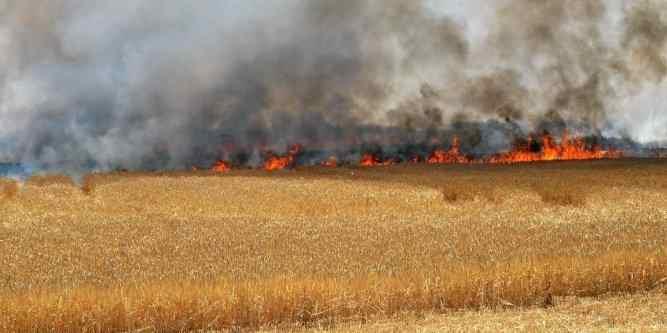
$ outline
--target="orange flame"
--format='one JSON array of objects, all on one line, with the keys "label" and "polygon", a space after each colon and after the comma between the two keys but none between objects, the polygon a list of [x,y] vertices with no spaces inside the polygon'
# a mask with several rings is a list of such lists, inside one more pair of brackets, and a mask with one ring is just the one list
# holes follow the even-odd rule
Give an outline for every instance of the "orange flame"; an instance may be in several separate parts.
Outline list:
[{"label": "orange flame", "polygon": [[[461,152],[461,142],[458,136],[454,136],[449,149],[436,149],[426,158],[416,155],[406,161],[412,163],[443,164],[476,164],[480,163],[501,164],[509,164],[527,162],[565,160],[615,159],[623,157],[623,152],[612,149],[603,151],[599,145],[587,145],[584,139],[580,137],[572,137],[565,130],[559,143],[547,132],[542,136],[538,145],[532,136],[509,152],[497,154],[486,158],[472,159]],[[303,151],[303,147],[300,143],[290,146],[285,155],[277,155],[271,152],[267,152],[263,167],[266,171],[273,171],[293,167],[297,162],[297,158]],[[358,164],[363,167],[385,166],[395,164],[400,161],[394,158],[384,159],[372,153],[364,153]],[[216,172],[229,172],[232,168],[231,163],[221,159],[211,169]],[[323,167],[335,168],[340,165],[336,156],[332,156],[319,163]]]},{"label": "orange flame", "polygon": [[383,166],[391,165],[395,164],[395,161],[391,159],[385,160],[384,161],[372,154],[368,153],[364,154],[363,154],[360,160],[359,165],[364,167]]},{"label": "orange flame", "polygon": [[231,171],[231,165],[229,162],[222,160],[220,160],[216,162],[212,168],[212,171],[221,173],[225,173]]},{"label": "orange flame", "polygon": [[286,156],[277,156],[272,154],[274,153],[269,153],[269,157],[265,160],[264,165],[264,170],[270,171],[281,170],[290,167],[294,164],[295,158],[302,150],[303,146],[299,144],[295,144],[290,147]]},{"label": "orange flame", "polygon": [[470,159],[464,155],[460,151],[460,140],[457,135],[453,139],[452,144],[449,150],[447,151],[440,149],[433,151],[426,161],[429,164],[463,164],[470,163]]},{"label": "orange flame", "polygon": [[264,163],[264,169],[267,171],[272,171],[284,169],[291,165],[292,161],[293,161],[292,156],[287,155],[289,156],[287,156],[282,157],[278,156],[272,156],[266,159]]},{"label": "orange flame", "polygon": [[529,151],[533,139],[529,138],[528,145],[517,148],[510,152],[491,157],[485,162],[492,163],[508,164],[515,163],[542,161],[569,160],[615,159],[622,157],[622,152],[614,150],[603,150],[597,145],[587,148],[583,138],[578,138],[570,139],[569,133],[565,131],[562,136],[560,144],[557,144],[551,135],[546,132],[542,137],[542,150],[538,152]]}]

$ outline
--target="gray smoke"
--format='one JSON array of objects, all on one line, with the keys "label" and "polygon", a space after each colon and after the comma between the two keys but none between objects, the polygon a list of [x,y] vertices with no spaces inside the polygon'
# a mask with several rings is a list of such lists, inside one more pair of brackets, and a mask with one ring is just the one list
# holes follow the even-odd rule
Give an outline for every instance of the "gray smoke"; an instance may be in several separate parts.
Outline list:
[{"label": "gray smoke", "polygon": [[355,0],[186,1],[125,0],[0,0],[0,161],[31,163],[41,169],[183,168],[208,164],[235,151],[248,151],[250,163],[256,163],[262,150],[284,150],[288,144],[297,142],[336,151],[358,143],[388,144],[405,141],[428,141],[458,131],[470,139],[469,148],[485,151],[507,146],[518,133],[568,127],[584,134],[628,136],[640,140],[667,140],[664,126],[646,127],[647,112],[634,109],[635,100],[662,109],[650,120],[667,126],[663,95],[666,70],[667,17],[661,0],[632,2],[592,0],[506,0],[494,2],[490,17],[480,25],[467,12],[451,12],[456,5],[447,1]]},{"label": "gray smoke", "polygon": [[665,57],[665,47],[667,44],[667,17],[665,17],[667,10],[667,3],[660,1],[651,1],[643,0],[636,3],[625,19],[627,27],[622,41],[622,47],[629,51],[630,61],[629,66],[634,66],[633,70],[627,72],[636,80],[652,79],[656,82],[662,81],[667,75],[667,57]]}]

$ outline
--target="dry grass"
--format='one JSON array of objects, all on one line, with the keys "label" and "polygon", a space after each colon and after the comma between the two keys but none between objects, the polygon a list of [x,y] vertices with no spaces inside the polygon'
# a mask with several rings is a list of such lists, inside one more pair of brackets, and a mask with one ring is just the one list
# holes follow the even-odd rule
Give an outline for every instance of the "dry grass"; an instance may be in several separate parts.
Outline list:
[{"label": "dry grass", "polygon": [[538,194],[543,202],[548,205],[567,206],[572,206],[581,207],[585,205],[587,195],[588,197],[587,189],[575,184],[562,184],[552,181],[544,183],[534,184],[533,187],[534,191]]},{"label": "dry grass", "polygon": [[84,176],[82,180],[81,187],[82,192],[87,195],[93,195],[96,184],[95,180],[94,175],[89,174],[89,175]]},{"label": "dry grass", "polygon": [[451,187],[446,187],[442,189],[443,199],[447,202],[453,204],[459,202],[468,201],[474,199],[474,193],[463,191],[455,187],[449,186]]},{"label": "dry grass", "polygon": [[0,180],[0,193],[2,193],[1,197],[0,198],[2,199],[9,200],[15,198],[18,194],[20,190],[20,187],[18,182],[13,180]]},{"label": "dry grass", "polygon": [[57,185],[74,186],[74,182],[72,178],[65,175],[55,174],[47,174],[43,175],[36,175],[32,176],[27,180],[27,184],[40,187],[44,187],[53,185]]},{"label": "dry grass", "polygon": [[458,309],[545,308],[567,296],[588,297],[613,293],[637,293],[658,288],[667,276],[667,165],[657,160],[508,166],[434,167],[423,166],[368,169],[313,169],[270,174],[242,170],[223,176],[206,173],[99,175],[90,177],[92,196],[65,181],[26,183],[20,195],[0,206],[0,315],[0,331],[120,331],[138,329],[173,332],[201,329],[327,327],[344,327],[348,323],[406,314],[447,313]]},{"label": "dry grass", "polygon": [[[667,294],[661,293],[643,294],[604,297],[584,298],[563,297],[558,299],[556,306],[548,309],[538,308],[517,309],[509,308],[499,311],[492,309],[486,309],[479,311],[458,311],[446,314],[429,313],[423,314],[400,314],[389,319],[385,318],[364,323],[360,322],[348,323],[332,327],[323,325],[309,329],[294,329],[295,332],[316,333],[381,332],[385,333],[402,332],[466,332],[470,331],[481,332],[601,332],[665,332],[667,328]],[[266,330],[265,333],[275,332],[278,330]]]},{"label": "dry grass", "polygon": [[[391,277],[374,275],[352,278],[282,278],[240,282],[216,281],[205,283],[174,281],[142,285],[138,287],[94,288],[79,288],[66,292],[11,298],[5,301],[3,312],[12,325],[4,329],[22,331],[58,327],[74,329],[100,327],[122,330],[149,327],[158,331],[186,331],[207,328],[229,328],[236,327],[257,328],[269,325],[290,327],[328,324],[332,325],[342,320],[356,320],[370,318],[377,315],[392,316],[407,312],[447,311],[453,309],[474,309],[503,306],[544,306],[548,295],[600,295],[615,291],[632,292],[647,290],[658,280],[656,274],[663,276],[667,260],[657,261],[657,255],[645,260],[639,254],[629,257],[627,253],[615,253],[600,258],[606,266],[590,267],[590,263],[584,260],[550,260],[531,265],[512,263],[496,267],[472,269],[466,268],[453,269],[445,274],[431,271],[403,273]],[[551,270],[565,272],[557,277],[543,273]]]}]

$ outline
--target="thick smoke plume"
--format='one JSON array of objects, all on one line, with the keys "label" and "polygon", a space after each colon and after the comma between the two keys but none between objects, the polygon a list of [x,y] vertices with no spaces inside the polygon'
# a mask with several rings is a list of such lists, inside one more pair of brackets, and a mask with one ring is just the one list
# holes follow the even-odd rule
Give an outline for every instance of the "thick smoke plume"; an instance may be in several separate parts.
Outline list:
[{"label": "thick smoke plume", "polygon": [[667,6],[660,0],[631,2],[594,0],[506,0],[494,2],[487,19],[471,20],[476,11],[458,12],[446,1],[359,0],[319,1],[293,0],[250,1],[58,0],[46,1],[0,0],[0,161],[29,163],[40,169],[81,170],[188,168],[193,165],[205,166],[222,157],[257,163],[263,150],[284,150],[288,143],[302,143],[326,151],[346,150],[361,144],[391,145],[396,143],[445,142],[450,134],[462,135],[463,147],[477,154],[507,148],[516,137],[530,132],[572,129],[583,135],[622,136],[637,140],[667,140],[664,90],[667,73]]}]

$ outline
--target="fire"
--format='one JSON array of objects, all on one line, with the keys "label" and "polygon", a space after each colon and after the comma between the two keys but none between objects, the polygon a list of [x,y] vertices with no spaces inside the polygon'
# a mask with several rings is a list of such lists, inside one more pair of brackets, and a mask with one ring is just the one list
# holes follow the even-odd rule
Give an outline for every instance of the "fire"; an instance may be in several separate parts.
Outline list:
[{"label": "fire", "polygon": [[449,150],[439,149],[433,151],[426,161],[429,164],[463,164],[470,163],[470,159],[464,155],[460,151],[460,140],[457,135],[453,139],[452,144]]},{"label": "fire", "polygon": [[378,159],[373,155],[371,154],[364,154],[361,158],[361,159],[359,163],[360,166],[369,167],[378,165],[379,163]]},{"label": "fire", "polygon": [[222,160],[220,160],[216,162],[212,168],[212,171],[217,172],[223,173],[231,171],[231,165],[229,162]]},{"label": "fire", "polygon": [[272,171],[284,169],[291,165],[292,161],[293,161],[292,156],[288,155],[289,156],[282,156],[284,157],[276,156],[271,156],[266,159],[264,163],[264,169],[268,171]]},{"label": "fire", "polygon": [[541,137],[541,150],[537,151],[533,151],[529,148],[534,144],[532,137],[529,137],[527,145],[521,146],[510,152],[493,156],[485,162],[492,163],[508,164],[515,163],[542,161],[571,160],[613,159],[622,157],[622,152],[614,150],[601,150],[599,146],[595,145],[587,147],[583,138],[577,138],[571,139],[568,132],[564,131],[559,145],[550,134],[546,133]]},{"label": "fire", "polygon": [[360,160],[359,165],[364,167],[383,166],[391,165],[395,163],[395,161],[391,159],[386,160],[382,160],[376,156],[372,154],[368,153],[364,154],[363,154]]},{"label": "fire", "polygon": [[273,154],[269,152],[268,156],[264,162],[264,169],[268,171],[272,171],[285,169],[293,166],[296,156],[300,154],[303,150],[303,146],[299,144],[295,144],[290,147],[286,156],[278,156]]},{"label": "fire", "polygon": [[[384,166],[396,164],[403,160],[407,163],[415,164],[419,163],[434,164],[510,164],[526,162],[570,160],[616,159],[623,157],[622,152],[614,149],[603,150],[600,145],[589,144],[581,137],[572,137],[566,130],[562,135],[559,142],[547,132],[538,139],[531,136],[516,145],[511,151],[490,156],[474,159],[461,152],[461,141],[458,136],[454,136],[449,149],[436,149],[427,156],[416,154],[411,157],[399,157],[400,155],[384,159],[380,154],[364,153],[358,163],[362,167]],[[297,157],[304,152],[304,147],[300,144],[296,144],[289,147],[285,155],[277,155],[270,151],[266,152],[263,168],[268,171],[274,171],[294,167],[297,163]],[[342,164],[336,156],[331,156],[319,162],[321,167],[336,168]],[[231,163],[223,159],[217,162],[211,169],[216,172],[229,172],[232,168]]]}]

